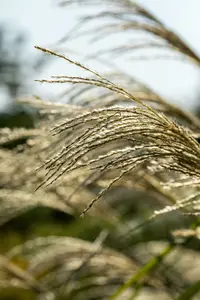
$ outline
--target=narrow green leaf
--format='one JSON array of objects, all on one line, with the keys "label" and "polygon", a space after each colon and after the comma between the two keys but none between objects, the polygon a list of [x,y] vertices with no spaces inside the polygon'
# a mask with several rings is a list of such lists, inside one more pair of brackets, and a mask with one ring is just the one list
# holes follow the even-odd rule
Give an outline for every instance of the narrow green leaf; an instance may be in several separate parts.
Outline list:
[{"label": "narrow green leaf", "polygon": [[121,286],[120,287],[109,299],[110,300],[115,300],[127,289],[137,283],[153,270],[167,255],[168,254],[174,249],[175,245],[173,244],[169,244],[159,255],[149,260],[146,265],[139,270],[136,274]]}]

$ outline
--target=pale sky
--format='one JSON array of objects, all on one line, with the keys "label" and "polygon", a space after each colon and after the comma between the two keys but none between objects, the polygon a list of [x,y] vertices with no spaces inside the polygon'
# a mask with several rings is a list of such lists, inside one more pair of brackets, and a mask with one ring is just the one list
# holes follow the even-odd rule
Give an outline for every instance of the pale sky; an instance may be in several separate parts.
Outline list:
[{"label": "pale sky", "polygon": [[[46,47],[50,47],[70,29],[75,24],[76,18],[76,10],[68,7],[61,9],[55,5],[56,0],[0,0],[0,23],[8,23],[12,28],[26,31],[28,38],[27,53],[32,53],[36,51],[32,46],[37,45]],[[195,95],[198,91],[200,80],[199,71],[196,67],[189,63],[162,61],[150,61],[148,62],[128,62],[125,66],[135,77],[145,82],[163,95],[179,104],[190,108],[194,103]],[[166,24],[175,31],[200,55],[200,0],[141,0],[140,3],[147,7]],[[46,78],[51,75],[60,74],[74,75],[74,67],[68,65],[62,62],[56,62],[49,68],[44,70],[40,77]],[[28,91],[44,96],[45,94],[56,95],[57,88],[46,86],[33,82],[32,91]],[[73,45],[79,52],[81,48],[86,54],[89,50],[90,46],[86,44],[82,44],[82,40],[77,40]],[[89,61],[86,66],[93,67],[93,62]],[[70,52],[70,57],[73,57]]]}]

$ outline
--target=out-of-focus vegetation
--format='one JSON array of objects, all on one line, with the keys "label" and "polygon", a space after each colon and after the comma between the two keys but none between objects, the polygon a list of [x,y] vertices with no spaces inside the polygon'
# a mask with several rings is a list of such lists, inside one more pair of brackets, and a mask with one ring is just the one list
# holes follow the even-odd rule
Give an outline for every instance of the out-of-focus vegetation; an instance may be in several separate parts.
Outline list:
[{"label": "out-of-focus vegetation", "polygon": [[2,102],[1,100],[0,123],[0,127],[6,127],[13,128],[17,127],[34,128],[34,118],[35,110],[28,106],[23,104],[16,103],[16,99],[28,90],[29,87],[27,79],[32,77],[32,76],[40,71],[45,66],[47,62],[50,63],[49,59],[42,54],[33,56],[25,55],[24,49],[26,46],[26,35],[22,32],[18,33],[13,29],[9,28],[9,30],[5,24],[0,24],[0,90],[2,90],[2,97],[7,99],[8,103],[4,103],[5,108],[2,110]]},{"label": "out-of-focus vegetation", "polygon": [[[51,102],[34,97],[26,98],[18,95],[18,91],[24,81],[19,76],[21,67],[16,57],[5,59],[4,43],[0,42],[1,84],[15,87],[15,93],[11,92],[13,98],[18,98],[17,104],[31,112],[31,125],[26,122],[24,116],[19,116],[20,123],[9,124],[8,119],[1,124],[0,137],[0,230],[1,242],[0,265],[0,299],[6,300],[51,299],[83,300],[110,299],[176,299],[183,300],[200,298],[200,280],[199,202],[200,196],[200,147],[198,141],[200,134],[200,119],[196,116],[170,104],[153,90],[129,75],[114,68],[109,73],[102,75],[65,55],[37,46],[36,48],[48,57],[52,55],[83,70],[85,75],[77,77],[66,75],[53,77],[49,80],[39,80],[45,83],[64,84],[65,89],[62,95],[66,100],[65,104]],[[99,22],[98,29],[91,28],[79,33],[77,25],[63,40],[90,34],[94,39],[110,38],[110,34],[119,34],[119,44],[114,48],[100,51],[91,57],[99,60],[100,55],[129,55],[136,51],[155,48],[158,56],[161,48],[168,52],[176,59],[186,59],[199,66],[200,58],[175,33],[168,30],[162,22],[134,1],[110,1],[57,1],[63,7],[79,3],[94,6],[94,15],[84,16],[80,22],[82,29],[94,20]],[[133,34],[141,30],[145,41],[134,44],[121,38],[127,31]],[[13,78],[10,82],[4,78]]]}]

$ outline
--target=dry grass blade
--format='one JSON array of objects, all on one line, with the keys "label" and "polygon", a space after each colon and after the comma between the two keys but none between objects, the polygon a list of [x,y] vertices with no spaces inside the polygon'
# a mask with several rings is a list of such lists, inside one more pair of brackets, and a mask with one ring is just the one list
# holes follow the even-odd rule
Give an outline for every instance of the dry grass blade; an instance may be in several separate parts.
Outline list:
[{"label": "dry grass blade", "polygon": [[200,239],[200,227],[195,228],[197,229],[182,229],[173,231],[173,233],[172,233],[175,238],[178,238],[176,237],[180,238],[191,237],[195,237],[199,239]]},{"label": "dry grass blade", "polygon": [[58,200],[56,196],[52,194],[44,197],[44,194],[33,195],[33,193],[29,193],[26,191],[1,189],[0,192],[0,202],[1,206],[0,211],[0,225],[1,225],[13,218],[35,207],[39,206],[43,206],[48,207],[59,210],[63,212],[67,213],[71,212],[71,207],[68,207],[68,205]]},{"label": "dry grass blade", "polygon": [[7,279],[7,285],[14,286],[21,285],[22,287],[29,288],[38,294],[43,294],[44,298],[46,300],[48,300],[49,299],[45,296],[44,297],[44,292],[48,294],[47,290],[39,284],[37,280],[28,272],[19,267],[15,264],[10,261],[9,260],[7,257],[0,255],[0,263],[2,270],[4,270],[6,276],[6,273],[10,275],[10,280]]}]

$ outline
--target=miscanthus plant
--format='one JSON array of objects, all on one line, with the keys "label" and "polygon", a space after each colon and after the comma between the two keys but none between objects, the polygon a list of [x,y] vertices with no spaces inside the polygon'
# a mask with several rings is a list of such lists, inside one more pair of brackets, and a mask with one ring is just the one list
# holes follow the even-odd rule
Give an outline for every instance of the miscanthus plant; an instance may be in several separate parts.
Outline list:
[{"label": "miscanthus plant", "polygon": [[[67,104],[53,103],[36,98],[18,100],[37,108],[38,114],[35,129],[2,129],[0,133],[0,174],[1,178],[0,201],[0,223],[2,227],[13,219],[24,214],[29,210],[39,206],[49,207],[82,220],[82,226],[85,231],[91,231],[95,220],[101,220],[97,236],[89,241],[77,237],[63,236],[54,236],[38,237],[6,250],[0,257],[0,284],[2,292],[10,286],[14,289],[27,291],[29,299],[120,299],[199,299],[199,250],[200,176],[200,147],[198,140],[200,133],[200,118],[169,103],[154,91],[131,76],[117,69],[103,74],[54,50],[36,46],[37,49],[73,65],[84,71],[85,76],[55,75],[48,79],[36,80],[42,83],[61,84],[68,87],[63,93],[67,99]],[[91,5],[95,10],[94,15],[84,15],[70,33],[63,37],[61,43],[80,36],[90,36],[95,42],[111,35],[131,33],[126,40],[119,38],[119,45],[88,55],[87,59],[100,59],[101,55],[124,56],[130,56],[136,51],[153,49],[157,51],[153,58],[169,58],[187,60],[199,66],[200,58],[183,40],[170,30],[155,16],[135,1],[91,1],[57,1],[63,7],[75,4]],[[134,212],[145,200],[149,205],[147,210]],[[136,32],[142,32],[142,39],[133,41],[129,38]],[[96,28],[87,27],[89,23],[96,21]],[[135,202],[137,192],[141,193],[139,197],[139,204]],[[160,50],[165,50],[165,54],[160,54]]]}]

